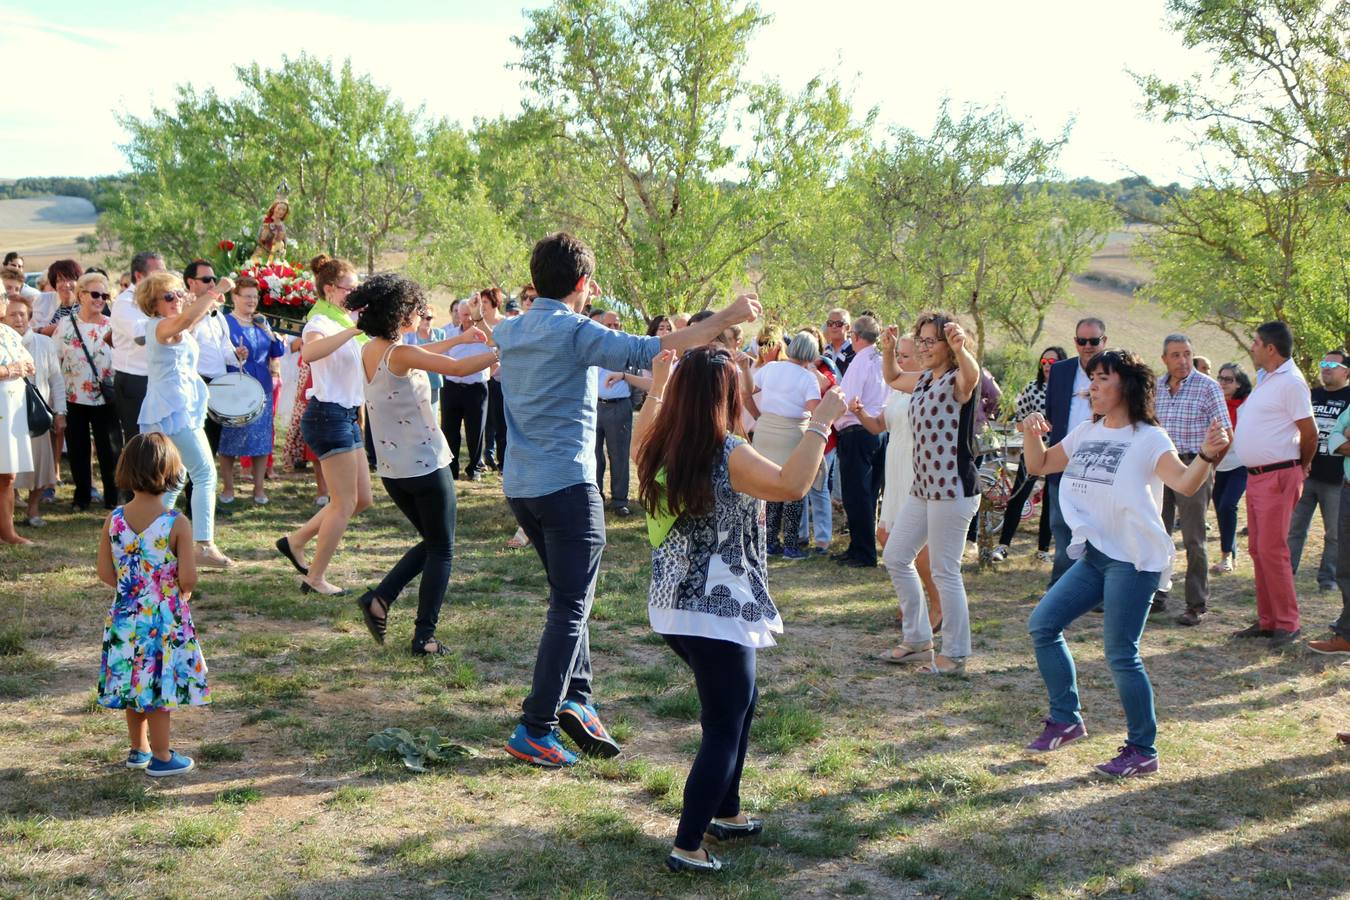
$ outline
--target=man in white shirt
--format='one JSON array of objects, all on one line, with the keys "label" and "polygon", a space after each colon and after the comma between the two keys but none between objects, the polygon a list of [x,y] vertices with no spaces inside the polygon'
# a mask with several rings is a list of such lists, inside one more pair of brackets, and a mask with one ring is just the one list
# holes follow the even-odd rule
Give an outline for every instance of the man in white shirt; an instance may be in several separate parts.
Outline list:
[{"label": "man in white shirt", "polygon": [[134,298],[135,286],[148,275],[165,269],[164,259],[158,252],[142,251],[134,255],[131,262],[132,286],[119,294],[112,303],[110,314],[111,327],[110,336],[114,374],[114,401],[124,443],[140,432],[137,420],[146,393],[147,369],[144,335],[147,318],[137,305]]},{"label": "man in white shirt", "polygon": [[[468,376],[446,376],[441,391],[441,427],[453,455],[451,466],[452,476],[458,480],[462,473],[465,480],[476,481],[481,479],[484,468],[482,456],[488,397],[487,369]],[[454,325],[445,329],[447,338],[455,337],[473,327],[473,314],[467,299],[456,303],[452,311]],[[446,354],[452,358],[466,358],[486,351],[486,345],[478,342],[453,346]],[[462,427],[465,447],[463,455],[460,450]]]},{"label": "man in white shirt", "polygon": [[[852,567],[875,567],[877,563],[875,517],[880,483],[880,473],[875,465],[881,439],[867,430],[854,413],[848,412],[836,422],[838,463],[843,504],[848,523],[850,540],[848,550],[833,557],[842,565]],[[854,354],[840,383],[840,387],[850,408],[858,400],[869,417],[881,415],[889,391],[882,377],[881,355],[874,345],[880,334],[880,327],[872,316],[860,316],[853,324],[851,334]]]},{"label": "man in white shirt", "polygon": [[[1095,355],[1105,349],[1107,340],[1104,322],[1097,317],[1087,317],[1078,322],[1075,329],[1077,356],[1062,360],[1052,366],[1047,384],[1046,415],[1052,425],[1047,441],[1048,447],[1057,444],[1078,425],[1091,420],[1092,414],[1088,391],[1090,383],[1086,370],[1088,364]],[[1055,543],[1055,553],[1049,585],[1054,585],[1072,563],[1067,551],[1073,534],[1059,511],[1058,496],[1060,474],[1046,477],[1046,500],[1051,528]]]},{"label": "man in white shirt", "polygon": [[[603,496],[607,452],[609,457],[610,487],[610,506],[618,516],[631,515],[628,498],[630,474],[629,458],[633,413],[633,386],[629,379],[639,377],[627,372],[615,372],[597,367],[598,388],[597,393],[596,461],[597,483]],[[622,331],[622,323],[618,312],[604,311],[598,318],[601,324],[612,330]]]},{"label": "man in white shirt", "polygon": [[1301,630],[1288,539],[1293,512],[1317,449],[1318,435],[1308,384],[1292,361],[1292,335],[1287,325],[1277,321],[1259,325],[1250,351],[1253,361],[1264,374],[1241,407],[1231,450],[1248,470],[1246,495],[1249,554],[1254,566],[1258,621],[1233,635],[1242,638],[1268,638],[1273,648],[1284,647],[1299,639]]},{"label": "man in white shirt", "polygon": [[[247,357],[247,348],[236,348],[231,341],[225,312],[214,310],[194,327],[192,332],[199,346],[198,373],[207,384],[225,374],[231,366],[237,368],[241,360]],[[188,264],[183,273],[183,279],[189,293],[196,298],[216,292],[218,279],[211,264],[205,260],[197,259]],[[221,425],[208,416],[204,428],[213,457],[218,453],[221,436]],[[190,508],[192,487],[190,479],[182,493]],[[220,505],[227,506],[231,501],[220,500]]]}]

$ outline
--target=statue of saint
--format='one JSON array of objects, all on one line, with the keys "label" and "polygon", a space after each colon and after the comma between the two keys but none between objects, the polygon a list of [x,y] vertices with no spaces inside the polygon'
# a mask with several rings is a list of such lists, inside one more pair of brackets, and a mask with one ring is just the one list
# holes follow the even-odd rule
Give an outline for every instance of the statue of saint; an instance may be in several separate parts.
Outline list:
[{"label": "statue of saint", "polygon": [[289,213],[289,203],[279,196],[269,207],[263,219],[258,241],[258,245],[266,254],[266,262],[279,258],[284,261],[286,254],[286,227],[284,223]]}]

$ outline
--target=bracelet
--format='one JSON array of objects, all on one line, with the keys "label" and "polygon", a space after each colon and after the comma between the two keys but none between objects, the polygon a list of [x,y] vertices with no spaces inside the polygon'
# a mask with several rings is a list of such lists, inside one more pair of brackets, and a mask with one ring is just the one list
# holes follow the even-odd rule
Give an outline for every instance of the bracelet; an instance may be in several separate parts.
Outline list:
[{"label": "bracelet", "polygon": [[814,424],[809,424],[805,432],[820,436],[823,440],[828,441],[829,435],[827,428]]},{"label": "bracelet", "polygon": [[663,401],[663,397],[649,394],[647,399],[659,403]]},{"label": "bracelet", "polygon": [[1211,465],[1217,466],[1218,460],[1212,458],[1206,455],[1202,450],[1197,453],[1198,458]]}]

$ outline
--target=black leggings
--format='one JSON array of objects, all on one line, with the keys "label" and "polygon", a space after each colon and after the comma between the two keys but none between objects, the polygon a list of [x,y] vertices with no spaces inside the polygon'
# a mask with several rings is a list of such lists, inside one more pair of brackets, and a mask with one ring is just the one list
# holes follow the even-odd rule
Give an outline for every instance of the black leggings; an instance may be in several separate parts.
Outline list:
[{"label": "black leggings", "polygon": [[115,479],[115,468],[121,449],[121,431],[115,408],[109,404],[89,405],[70,402],[67,409],[66,447],[74,486],[74,505],[83,510],[90,505],[92,494],[92,471],[90,445],[91,437],[96,450],[103,486],[103,505],[110,510],[117,505],[118,495]]},{"label": "black leggings", "polygon": [[784,547],[798,549],[801,543],[800,530],[805,501],[793,501],[791,502],[771,502],[766,504],[766,519],[767,541],[769,547]]},{"label": "black leggings", "polygon": [[423,539],[409,549],[388,573],[375,590],[375,595],[389,607],[413,578],[421,574],[413,643],[416,648],[433,637],[450,578],[456,525],[456,494],[451,469],[447,466],[426,475],[407,478],[382,478],[385,490]]},{"label": "black leggings", "polygon": [[[1021,521],[1023,508],[1033,494],[1038,481],[1038,476],[1027,476],[1024,465],[1019,470],[1013,494],[1006,508],[999,543],[1009,547]],[[1051,541],[1047,497],[1043,496],[1040,509],[1038,539],[1038,549],[1043,552],[1049,551]]]},{"label": "black leggings", "polygon": [[702,847],[703,836],[713,817],[730,818],[740,813],[739,789],[757,696],[755,683],[756,649],[722,640],[678,635],[664,635],[666,642],[693,671],[701,705],[701,743],[685,784],[682,812],[675,842],[677,849],[692,852]]}]

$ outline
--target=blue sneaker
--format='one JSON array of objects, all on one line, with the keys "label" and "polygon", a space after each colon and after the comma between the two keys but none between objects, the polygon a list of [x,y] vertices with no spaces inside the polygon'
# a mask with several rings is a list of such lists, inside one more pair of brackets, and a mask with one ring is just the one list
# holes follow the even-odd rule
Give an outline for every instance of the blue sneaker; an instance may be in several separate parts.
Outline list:
[{"label": "blue sneaker", "polygon": [[557,734],[552,732],[540,738],[531,737],[524,724],[519,724],[505,746],[506,752],[519,759],[537,765],[553,768],[559,768],[574,765],[577,761],[577,756],[565,748],[559,740]]},{"label": "blue sneaker", "polygon": [[193,769],[195,765],[194,761],[189,757],[184,756],[172,750],[170,760],[162,761],[157,758],[152,758],[146,767],[146,774],[152,777],[161,777],[185,774]]},{"label": "blue sneaker", "polygon": [[783,558],[787,560],[800,560],[808,558],[808,553],[800,548],[794,547],[785,547],[782,553]]},{"label": "blue sneaker", "polygon": [[766,544],[766,556],[780,556],[783,552],[783,548],[781,545],[773,544]]},{"label": "blue sneaker", "polygon": [[133,749],[129,751],[125,764],[127,769],[146,769],[153,758],[151,752]]},{"label": "blue sneaker", "polygon": [[559,710],[559,726],[585,754],[607,758],[617,757],[621,752],[621,748],[608,733],[599,719],[595,709],[591,706],[568,700],[563,703]]}]

